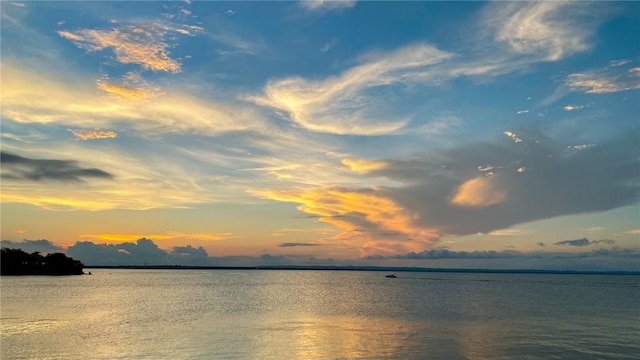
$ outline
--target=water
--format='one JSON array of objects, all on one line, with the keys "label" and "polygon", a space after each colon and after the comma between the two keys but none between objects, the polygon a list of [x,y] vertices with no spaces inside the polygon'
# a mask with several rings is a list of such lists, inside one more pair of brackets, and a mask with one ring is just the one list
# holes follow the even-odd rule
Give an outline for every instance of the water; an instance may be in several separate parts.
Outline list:
[{"label": "water", "polygon": [[5,359],[503,359],[637,359],[640,353],[640,276],[516,274],[399,273],[397,279],[388,279],[380,272],[332,271],[122,270],[96,270],[93,276],[54,277],[2,277],[1,282],[1,319],[0,358]]}]

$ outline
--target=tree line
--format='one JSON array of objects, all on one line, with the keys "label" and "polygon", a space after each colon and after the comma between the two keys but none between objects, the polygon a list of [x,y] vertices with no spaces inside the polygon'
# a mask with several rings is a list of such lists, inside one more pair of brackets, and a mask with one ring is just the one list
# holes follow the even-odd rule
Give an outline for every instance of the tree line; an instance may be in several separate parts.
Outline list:
[{"label": "tree line", "polygon": [[69,257],[61,253],[50,253],[45,256],[41,255],[38,251],[30,254],[20,249],[2,248],[0,256],[0,275],[80,275],[84,274],[83,269],[84,265],[79,261]]}]

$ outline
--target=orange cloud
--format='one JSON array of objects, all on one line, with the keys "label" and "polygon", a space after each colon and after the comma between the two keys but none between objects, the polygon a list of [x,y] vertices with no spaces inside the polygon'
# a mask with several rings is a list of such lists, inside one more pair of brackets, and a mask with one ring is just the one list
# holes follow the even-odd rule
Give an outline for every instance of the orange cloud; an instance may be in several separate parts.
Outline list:
[{"label": "orange cloud", "polygon": [[465,182],[459,186],[451,200],[452,203],[459,206],[470,207],[484,207],[501,203],[506,200],[507,196],[506,191],[499,188],[499,175],[492,176],[486,176],[474,178]]},{"label": "orange cloud", "polygon": [[353,240],[357,239],[365,242],[361,250],[364,254],[369,253],[372,249],[390,251],[399,253],[408,251],[423,250],[431,243],[437,240],[439,236],[437,229],[424,228],[415,224],[417,216],[401,207],[398,203],[378,192],[361,192],[352,190],[335,188],[314,188],[310,189],[257,191],[252,192],[255,196],[278,201],[300,203],[298,209],[306,213],[319,216],[319,221],[333,225],[345,231],[335,237],[340,240]]},{"label": "orange cloud", "polygon": [[142,238],[146,238],[154,240],[177,240],[182,239],[208,241],[215,241],[227,239],[233,236],[229,233],[216,234],[206,233],[188,233],[173,232],[169,231],[161,234],[88,234],[80,235],[81,238],[88,239],[115,242],[128,242],[135,241]]},{"label": "orange cloud", "polygon": [[98,88],[108,93],[120,96],[125,98],[129,100],[138,101],[143,101],[158,95],[158,92],[151,89],[131,87],[124,84],[120,85],[108,82],[100,79],[97,83]]}]

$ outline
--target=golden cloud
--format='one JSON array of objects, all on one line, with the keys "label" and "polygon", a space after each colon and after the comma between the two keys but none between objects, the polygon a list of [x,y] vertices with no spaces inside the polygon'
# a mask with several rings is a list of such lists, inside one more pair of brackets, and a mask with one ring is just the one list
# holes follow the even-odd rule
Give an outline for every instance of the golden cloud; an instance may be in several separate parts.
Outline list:
[{"label": "golden cloud", "polygon": [[488,176],[474,178],[465,182],[459,186],[451,200],[452,203],[459,206],[470,207],[484,207],[501,203],[507,199],[507,192],[499,188],[499,175]]},{"label": "golden cloud", "polygon": [[126,64],[138,64],[147,69],[154,71],[163,71],[177,73],[181,71],[181,66],[179,62],[171,58],[168,49],[169,45],[162,40],[166,30],[155,24],[146,25],[136,26],[131,25],[105,30],[84,29],[73,32],[67,31],[57,31],[60,36],[72,41],[79,47],[91,52],[101,51],[107,48],[113,49],[117,61]]},{"label": "golden cloud", "polygon": [[361,159],[346,158],[341,161],[343,165],[347,166],[350,170],[355,172],[359,174],[366,174],[372,171],[383,169],[387,166],[387,162],[378,160],[376,161]]},{"label": "golden cloud", "polygon": [[111,83],[104,80],[98,80],[97,83],[98,88],[108,93],[115,95],[120,96],[129,100],[136,101],[141,101],[149,99],[158,95],[159,93],[153,89],[139,88],[132,87],[125,85],[120,85]]}]

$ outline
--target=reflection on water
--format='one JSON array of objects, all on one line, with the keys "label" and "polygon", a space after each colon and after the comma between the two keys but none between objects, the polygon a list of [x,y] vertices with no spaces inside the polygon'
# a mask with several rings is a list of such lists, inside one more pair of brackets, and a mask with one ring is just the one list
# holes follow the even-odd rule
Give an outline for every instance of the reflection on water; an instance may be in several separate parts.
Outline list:
[{"label": "reflection on water", "polygon": [[640,276],[622,276],[507,274],[448,274],[402,273],[395,279],[386,279],[383,273],[369,272],[306,271],[191,271],[95,270],[93,276],[67,277],[3,277],[1,284],[0,359],[203,359],[219,358],[246,359],[571,359],[632,359],[640,350],[640,312],[637,305],[640,299]]}]

